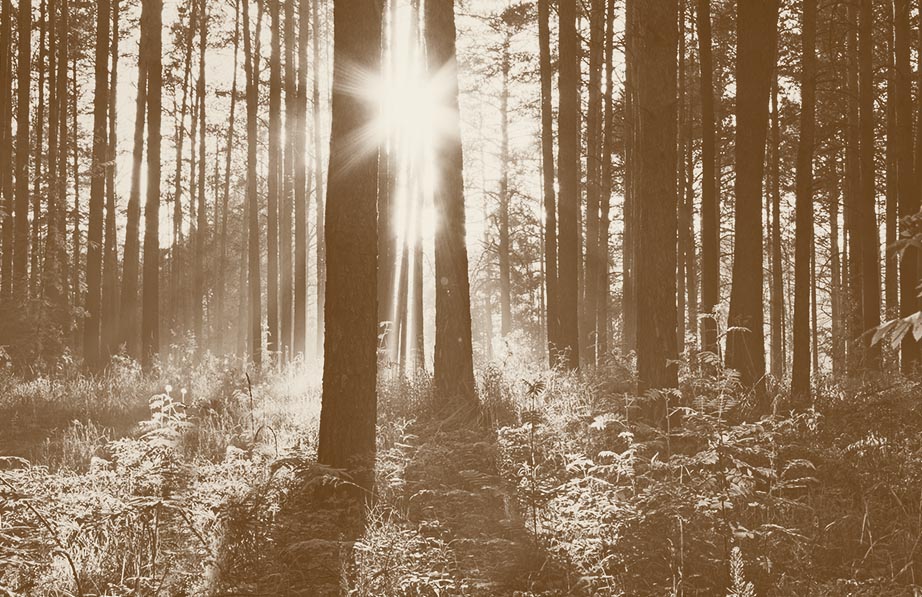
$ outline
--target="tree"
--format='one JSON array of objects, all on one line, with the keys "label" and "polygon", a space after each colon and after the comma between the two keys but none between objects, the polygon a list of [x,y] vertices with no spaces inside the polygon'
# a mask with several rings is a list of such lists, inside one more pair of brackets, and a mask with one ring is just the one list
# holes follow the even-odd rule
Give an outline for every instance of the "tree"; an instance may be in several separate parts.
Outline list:
[{"label": "tree", "polygon": [[127,344],[128,354],[136,357],[140,356],[138,337],[138,280],[140,265],[139,257],[140,249],[139,239],[141,207],[140,203],[141,187],[141,170],[143,157],[144,139],[145,113],[147,101],[147,73],[148,67],[145,49],[150,42],[148,38],[149,28],[141,27],[140,35],[138,72],[132,156],[132,165],[123,256],[123,264],[119,319],[119,342]]},{"label": "tree", "polygon": [[269,91],[269,138],[267,179],[268,183],[267,203],[268,211],[267,246],[268,255],[267,272],[267,318],[268,322],[267,351],[274,360],[279,350],[279,239],[279,209],[281,165],[281,92],[282,88],[280,55],[281,51],[280,34],[280,13],[279,0],[271,0],[269,4],[271,27],[270,80]]},{"label": "tree", "polygon": [[326,212],[328,281],[326,288],[323,381],[318,451],[318,462],[331,466],[353,470],[359,486],[370,489],[373,481],[376,435],[377,297],[376,293],[377,209],[377,151],[366,151],[356,156],[350,140],[375,119],[376,109],[370,102],[343,89],[352,69],[357,64],[374,74],[380,62],[381,15],[378,3],[357,3],[346,0],[334,0],[334,60],[331,139]]},{"label": "tree", "polygon": [[20,0],[18,11],[18,42],[19,48],[17,74],[17,126],[15,172],[14,241],[14,259],[13,266],[14,290],[20,301],[24,301],[29,295],[28,273],[29,257],[29,236],[30,232],[28,219],[29,203],[30,111],[32,6],[30,0]]},{"label": "tree", "polygon": [[321,66],[320,38],[321,22],[319,12],[319,0],[315,0],[311,3],[313,14],[314,31],[313,40],[313,61],[316,66],[313,79],[313,133],[315,196],[317,231],[316,245],[317,307],[316,333],[317,341],[317,352],[320,353],[323,343],[326,273],[326,248],[324,227],[319,224],[325,220],[324,205],[323,148],[321,128],[322,126],[321,109],[320,80],[322,75]]},{"label": "tree", "polygon": [[676,58],[678,46],[677,3],[637,2],[633,32],[635,37],[636,61],[635,80],[637,104],[635,114],[637,125],[635,175],[637,240],[636,269],[637,315],[637,367],[641,385],[646,388],[676,387],[677,383],[676,298],[677,228],[676,147],[677,67]]},{"label": "tree", "polygon": [[97,4],[93,146],[93,161],[91,171],[91,181],[86,260],[86,280],[87,286],[86,305],[87,317],[84,323],[84,357],[89,367],[96,368],[102,365],[100,349],[102,280],[102,261],[106,165],[109,157],[108,148],[108,129],[107,122],[109,106],[109,72],[108,63],[110,55],[110,0],[100,0]]},{"label": "tree", "polygon": [[294,193],[294,166],[295,160],[294,133],[297,122],[296,110],[297,104],[296,72],[297,68],[295,61],[294,2],[284,2],[284,45],[285,67],[284,81],[285,101],[285,123],[286,131],[282,173],[282,185],[279,212],[279,256],[280,278],[280,326],[279,349],[285,357],[290,357],[292,345],[293,286],[292,235],[292,216]]},{"label": "tree", "polygon": [[144,364],[149,367],[159,350],[159,277],[160,251],[159,242],[161,151],[162,26],[162,0],[142,0],[142,31],[147,30],[147,35],[141,38],[148,44],[140,50],[144,54],[147,73],[147,111],[148,133],[147,172],[147,191],[145,211],[142,322],[142,355]]},{"label": "tree", "polygon": [[560,0],[558,9],[560,34],[559,51],[560,72],[559,77],[560,100],[558,128],[559,160],[558,275],[559,318],[560,326],[559,349],[561,353],[561,364],[570,369],[576,369],[579,365],[579,316],[578,312],[579,284],[578,275],[580,254],[578,213],[580,209],[579,190],[580,153],[579,148],[579,116],[580,110],[579,87],[579,46],[576,23],[576,0]]},{"label": "tree", "polygon": [[257,65],[258,61],[254,55],[249,13],[249,0],[243,0],[243,23],[245,62],[247,118],[247,183],[246,190],[248,253],[248,324],[250,336],[250,358],[254,366],[259,370],[262,365],[262,329],[259,208],[257,191],[258,95],[258,78]]},{"label": "tree", "polygon": [[112,5],[111,65],[108,98],[108,124],[106,182],[106,206],[104,228],[102,312],[101,330],[102,340],[101,357],[107,361],[116,351],[118,346],[119,306],[119,276],[118,272],[116,172],[117,150],[117,92],[120,30],[119,25],[120,9],[119,0],[113,0]]},{"label": "tree", "polygon": [[40,296],[40,286],[42,227],[42,199],[41,186],[44,179],[43,172],[43,162],[46,154],[44,144],[46,67],[47,49],[46,39],[48,26],[47,9],[49,3],[45,0],[41,0],[40,4],[39,39],[39,54],[37,67],[39,73],[36,109],[33,188],[32,197],[32,216],[30,284],[32,296]]},{"label": "tree", "polygon": [[192,291],[193,329],[199,350],[203,350],[204,340],[203,315],[205,299],[203,261],[205,257],[205,240],[208,234],[207,227],[205,188],[206,160],[206,111],[205,107],[206,83],[205,59],[207,47],[207,36],[208,18],[205,0],[201,0],[199,24],[199,70],[197,86],[199,133],[198,186],[197,197],[198,205],[195,211],[198,219],[195,223],[193,243],[193,286]]},{"label": "tree", "polygon": [[448,83],[442,99],[449,111],[443,118],[444,136],[437,144],[434,155],[439,183],[433,201],[439,224],[435,239],[436,312],[435,335],[434,384],[445,399],[458,401],[470,405],[476,401],[472,351],[472,340],[463,177],[463,158],[461,141],[456,62],[456,32],[453,0],[428,0],[425,5],[425,26],[429,76],[441,76]]},{"label": "tree", "polygon": [[[0,62],[0,164],[10,164],[12,160],[12,54],[12,8],[10,0],[3,0],[0,6]],[[9,298],[13,295],[13,222],[14,202],[12,184],[12,173],[8,167],[0,168],[0,253],[0,297]]]},{"label": "tree", "polygon": [[812,285],[810,268],[814,234],[813,193],[813,165],[816,93],[816,34],[817,0],[804,0],[802,11],[802,62],[800,132],[796,168],[796,217],[793,340],[792,392],[797,402],[804,403],[810,398],[810,289]]},{"label": "tree", "polygon": [[[762,389],[765,370],[762,280],[762,188],[765,146],[768,124],[768,103],[776,53],[779,5],[777,0],[766,0],[762,2],[742,2],[738,4],[736,75],[737,95],[737,126],[735,151],[736,175],[734,187],[736,204],[734,256],[726,354],[726,365],[739,371],[744,386]],[[760,403],[759,408],[764,410],[767,406]]]},{"label": "tree", "polygon": [[553,118],[552,95],[553,78],[550,48],[550,0],[538,0],[538,9],[540,78],[541,80],[541,116],[543,207],[545,216],[544,231],[544,251],[547,337],[549,364],[554,367],[558,359],[557,349],[559,332],[558,298],[557,242]]},{"label": "tree", "polygon": [[598,292],[596,330],[597,355],[601,358],[608,354],[610,329],[609,322],[610,267],[609,248],[610,220],[610,207],[613,183],[613,170],[612,155],[614,151],[615,136],[614,115],[614,52],[615,2],[610,0],[607,4],[606,21],[607,25],[605,45],[606,85],[604,97],[604,129],[602,147],[600,214],[600,224],[596,244],[599,257],[599,265],[597,271],[596,291]]},{"label": "tree", "polygon": [[[922,173],[913,171],[913,139],[912,74],[910,62],[910,0],[896,0],[894,18],[895,37],[894,41],[895,59],[894,85],[895,89],[895,138],[892,143],[895,147],[896,159],[896,182],[898,201],[898,211],[904,218],[919,211],[920,203],[916,177]],[[905,248],[900,258],[900,316],[908,316],[918,311],[918,249],[911,246]],[[904,373],[910,373],[917,367],[919,358],[919,346],[911,334],[907,334],[901,344],[901,366]],[[905,219],[902,232],[907,232]]]},{"label": "tree", "polygon": [[306,357],[307,277],[307,253],[306,208],[308,198],[307,165],[305,147],[306,138],[305,131],[307,120],[307,93],[309,8],[309,0],[300,0],[299,8],[298,69],[298,82],[295,137],[295,167],[294,242],[294,326],[293,353]]},{"label": "tree", "polygon": [[702,162],[701,229],[702,244],[701,249],[701,308],[704,315],[701,325],[701,349],[715,354],[719,353],[717,324],[715,310],[720,300],[720,214],[717,184],[716,151],[716,124],[711,31],[710,0],[698,0],[696,13],[699,49],[702,141],[701,158]]},{"label": "tree", "polygon": [[581,356],[586,363],[594,364],[596,359],[599,276],[601,257],[598,248],[600,221],[602,161],[601,156],[604,133],[602,119],[603,115],[602,72],[605,44],[605,0],[591,0],[589,7],[590,35],[589,46],[589,68],[587,129],[586,242],[581,329],[584,352]]},{"label": "tree", "polygon": [[770,288],[771,372],[776,381],[784,378],[786,365],[786,336],[785,332],[786,306],[784,287],[784,269],[782,249],[781,226],[781,130],[779,108],[778,70],[776,67],[772,85],[771,100],[770,183],[770,255],[771,273]]}]

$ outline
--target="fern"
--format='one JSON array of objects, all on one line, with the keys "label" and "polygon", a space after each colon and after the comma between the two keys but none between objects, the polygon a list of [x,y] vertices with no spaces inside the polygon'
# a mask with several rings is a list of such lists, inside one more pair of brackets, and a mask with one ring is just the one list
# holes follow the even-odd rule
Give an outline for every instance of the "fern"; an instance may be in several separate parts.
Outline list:
[{"label": "fern", "polygon": [[730,575],[731,585],[726,597],[756,597],[755,589],[751,582],[746,581],[745,574],[745,564],[741,550],[738,546],[734,546],[731,551],[730,564]]}]

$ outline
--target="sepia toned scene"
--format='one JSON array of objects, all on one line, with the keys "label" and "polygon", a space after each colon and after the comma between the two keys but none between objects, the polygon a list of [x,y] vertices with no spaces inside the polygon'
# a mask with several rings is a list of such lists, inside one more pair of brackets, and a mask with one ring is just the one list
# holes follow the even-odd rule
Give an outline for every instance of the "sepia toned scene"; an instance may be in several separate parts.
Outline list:
[{"label": "sepia toned scene", "polygon": [[922,0],[0,0],[0,597],[542,597],[571,596],[864,597],[922,594]]}]

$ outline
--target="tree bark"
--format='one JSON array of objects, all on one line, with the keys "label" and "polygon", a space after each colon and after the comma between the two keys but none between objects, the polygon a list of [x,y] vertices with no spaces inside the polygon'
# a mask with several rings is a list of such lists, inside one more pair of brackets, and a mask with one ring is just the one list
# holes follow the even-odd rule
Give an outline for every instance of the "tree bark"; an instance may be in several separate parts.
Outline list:
[{"label": "tree bark", "polygon": [[281,144],[281,92],[282,88],[280,56],[281,51],[280,36],[280,13],[279,0],[271,0],[269,4],[271,27],[270,80],[269,89],[269,135],[267,184],[268,188],[267,200],[268,216],[267,245],[268,258],[267,267],[267,351],[270,358],[277,362],[279,329],[279,266],[278,257],[280,168]]},{"label": "tree bark", "polygon": [[552,94],[553,80],[550,45],[550,0],[538,0],[539,50],[541,97],[541,124],[543,203],[545,219],[544,226],[544,249],[547,341],[549,365],[553,367],[558,361],[559,324],[557,250],[557,226],[554,151]]},{"label": "tree bark", "polygon": [[262,322],[260,256],[260,238],[257,166],[258,122],[258,60],[254,55],[249,13],[249,0],[243,0],[243,23],[246,83],[247,125],[247,186],[246,190],[248,253],[248,316],[250,360],[258,371],[262,366]]},{"label": "tree bark", "polygon": [[[912,73],[910,61],[910,0],[895,0],[895,43],[895,113],[896,181],[898,200],[898,214],[905,218],[919,212],[920,202],[917,177],[922,173],[918,168],[914,172],[913,139]],[[919,253],[917,247],[907,246],[900,257],[900,316],[908,316],[918,311]],[[909,375],[919,366],[919,345],[911,333],[905,336],[901,345],[901,371]],[[901,228],[902,233],[909,234],[909,222],[904,219]]]},{"label": "tree bark", "polygon": [[804,405],[810,400],[811,394],[810,376],[811,372],[810,293],[813,280],[811,269],[814,239],[813,186],[813,167],[816,91],[816,34],[817,0],[803,0],[802,15],[802,60],[800,133],[797,157],[795,190],[796,195],[795,268],[794,295],[792,393],[796,405]]},{"label": "tree bark", "polygon": [[159,244],[161,153],[161,107],[162,69],[161,65],[162,39],[162,0],[142,0],[142,28],[147,30],[147,47],[140,50],[145,53],[147,70],[147,112],[148,134],[147,171],[147,191],[145,212],[144,256],[143,265],[142,348],[143,363],[149,368],[160,349],[159,322],[159,279],[160,249]]},{"label": "tree bark", "polygon": [[377,296],[376,291],[377,215],[377,152],[368,150],[356,155],[350,140],[375,119],[376,109],[371,103],[343,91],[353,65],[359,64],[369,72],[376,73],[380,62],[381,15],[378,3],[356,3],[345,0],[334,0],[334,61],[331,144],[326,218],[328,270],[323,375],[323,391],[318,450],[318,462],[352,471],[357,484],[366,489],[372,488],[376,437]]},{"label": "tree bark", "polygon": [[111,65],[108,98],[108,126],[106,180],[106,203],[103,260],[102,319],[101,325],[102,343],[101,352],[103,359],[107,360],[118,351],[119,289],[117,222],[117,196],[115,187],[117,156],[117,93],[119,50],[119,27],[120,9],[119,0],[113,0],[112,7]]},{"label": "tree bark", "polygon": [[[29,295],[29,280],[28,275],[30,230],[28,217],[29,207],[29,163],[31,139],[30,116],[31,56],[32,49],[31,44],[32,15],[31,1],[20,1],[18,9],[18,44],[19,48],[17,74],[17,125],[15,171],[14,242],[14,257],[13,270],[15,294],[20,302],[24,303]],[[2,162],[5,169],[10,162]]]},{"label": "tree bark", "polygon": [[755,3],[743,2],[738,5],[738,47],[736,61],[737,103],[736,168],[735,191],[736,205],[734,258],[726,356],[726,366],[739,371],[744,386],[756,388],[761,399],[756,411],[767,412],[768,406],[764,401],[765,356],[764,351],[762,275],[762,190],[765,144],[768,125],[768,103],[773,71],[775,67],[779,8],[777,0]]},{"label": "tree bark", "polygon": [[299,7],[298,70],[297,125],[295,132],[295,193],[294,216],[294,325],[293,354],[306,358],[307,308],[307,282],[308,276],[307,255],[306,206],[309,199],[307,179],[307,159],[305,147],[306,138],[307,112],[308,34],[310,21],[309,14],[309,0],[300,0]]}]

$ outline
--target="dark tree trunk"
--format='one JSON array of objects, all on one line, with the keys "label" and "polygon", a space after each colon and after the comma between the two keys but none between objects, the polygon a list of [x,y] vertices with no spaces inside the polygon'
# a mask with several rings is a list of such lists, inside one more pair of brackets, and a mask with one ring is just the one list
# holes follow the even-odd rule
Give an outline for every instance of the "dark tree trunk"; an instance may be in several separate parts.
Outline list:
[{"label": "dark tree trunk", "polygon": [[285,103],[285,141],[282,171],[281,194],[279,208],[279,257],[280,279],[279,322],[280,328],[279,349],[284,359],[290,358],[292,345],[293,305],[292,217],[294,188],[295,137],[297,97],[295,51],[295,21],[294,2],[284,2],[284,54],[285,62],[284,81]]},{"label": "dark tree trunk", "polygon": [[[29,297],[29,280],[28,275],[30,230],[28,217],[29,207],[29,163],[31,139],[30,114],[31,58],[31,40],[32,18],[31,0],[25,2],[21,1],[18,8],[18,44],[19,48],[17,74],[17,125],[15,171],[14,240],[14,261],[13,265],[14,291],[18,300],[24,302]],[[4,168],[8,168],[9,162],[3,162]]]},{"label": "dark tree trunk", "polygon": [[100,349],[102,280],[102,263],[106,166],[109,156],[107,139],[108,135],[109,84],[110,28],[110,0],[100,0],[97,4],[97,18],[95,64],[94,118],[89,217],[86,257],[86,305],[87,316],[84,323],[84,357],[88,367],[97,368],[103,364]]},{"label": "dark tree trunk", "polygon": [[597,274],[597,317],[595,326],[597,334],[597,356],[600,360],[608,355],[610,330],[609,320],[610,270],[609,240],[610,228],[610,207],[613,184],[613,172],[612,155],[614,151],[614,51],[615,1],[607,2],[605,53],[606,77],[607,83],[604,98],[604,136],[602,144],[600,219],[597,244],[599,263]]},{"label": "dark tree trunk", "polygon": [[[895,104],[896,136],[894,145],[896,150],[896,181],[898,200],[898,212],[904,218],[917,213],[920,207],[919,192],[917,184],[918,169],[914,173],[913,138],[912,73],[910,61],[910,0],[896,0],[894,17],[895,39]],[[919,255],[917,247],[907,246],[900,258],[900,316],[909,316],[918,310]],[[901,370],[908,375],[919,366],[919,346],[911,333],[905,336],[901,346]],[[905,219],[902,232],[908,232]]]},{"label": "dark tree trunk", "polygon": [[162,70],[161,63],[162,41],[162,0],[142,0],[142,30],[147,30],[147,47],[140,50],[146,55],[147,79],[147,110],[148,132],[147,173],[147,194],[146,198],[143,273],[142,353],[145,366],[150,367],[160,348],[159,322],[159,279],[160,251],[159,242],[161,155],[161,104]]},{"label": "dark tree trunk", "polygon": [[[13,143],[12,134],[12,57],[14,53],[12,46],[12,6],[10,0],[4,0],[0,6],[0,164],[11,164]],[[12,170],[7,166],[0,169],[0,254],[0,297],[7,299],[11,298],[13,293],[13,268],[14,246],[13,223],[14,204]]]},{"label": "dark tree trunk", "polygon": [[718,329],[715,310],[720,300],[720,213],[717,183],[716,154],[716,121],[710,13],[710,0],[698,0],[696,14],[699,46],[702,142],[701,253],[701,310],[704,315],[701,324],[701,349],[718,355]]},{"label": "dark tree trunk", "polygon": [[197,85],[199,138],[197,208],[197,218],[193,243],[194,252],[193,261],[192,316],[194,333],[198,350],[204,350],[205,342],[203,321],[205,296],[203,260],[205,259],[205,240],[208,235],[205,192],[206,184],[206,111],[205,107],[206,91],[205,57],[207,48],[207,35],[208,19],[206,11],[206,0],[201,0],[199,24],[199,71]]},{"label": "dark tree trunk", "polygon": [[434,197],[435,210],[440,223],[435,238],[436,311],[435,336],[434,382],[443,399],[473,403],[476,399],[473,369],[471,321],[463,177],[463,160],[458,112],[458,82],[455,64],[456,52],[456,32],[453,0],[428,0],[425,6],[425,23],[428,65],[430,73],[445,73],[448,87],[445,97],[451,116],[446,116],[443,124],[446,135],[435,151],[439,185]]},{"label": "dark tree trunk", "polygon": [[591,0],[589,4],[589,20],[590,24],[588,102],[586,144],[587,148],[586,227],[585,258],[582,317],[580,327],[585,354],[581,355],[584,362],[595,365],[596,357],[599,271],[600,267],[600,256],[598,251],[599,217],[601,198],[601,154],[603,137],[602,120],[602,72],[605,38],[605,0]]},{"label": "dark tree trunk", "polygon": [[846,3],[847,40],[846,59],[846,89],[847,115],[845,139],[845,179],[844,216],[846,233],[847,257],[847,286],[844,300],[847,340],[847,374],[856,375],[861,367],[862,352],[860,338],[862,334],[862,307],[860,239],[860,209],[859,130],[858,35],[857,1]]},{"label": "dark tree trunk", "polygon": [[[726,357],[727,366],[740,372],[743,386],[757,388],[764,399],[763,380],[765,370],[762,279],[763,266],[762,245],[762,190],[765,144],[768,125],[768,102],[775,63],[778,32],[778,0],[766,0],[762,2],[743,2],[738,5],[738,47],[736,61],[737,95],[736,173],[735,188],[736,205],[734,258]],[[757,411],[767,412],[768,404],[757,404]]]},{"label": "dark tree trunk", "polygon": [[47,221],[47,214],[42,216],[42,184],[45,180],[43,175],[44,151],[43,141],[45,120],[45,100],[46,66],[47,51],[46,47],[47,25],[47,0],[40,0],[40,26],[38,69],[39,74],[35,124],[35,146],[33,191],[31,199],[32,209],[32,219],[30,265],[30,284],[32,296],[40,296],[40,262],[42,246],[41,230],[43,221]]},{"label": "dark tree trunk", "polygon": [[354,471],[357,484],[367,489],[373,485],[376,434],[377,298],[376,290],[377,216],[377,153],[370,150],[356,155],[351,142],[355,135],[375,119],[375,106],[342,90],[350,75],[349,68],[358,63],[369,72],[377,72],[380,61],[381,14],[377,3],[356,3],[345,0],[334,0],[334,69],[331,146],[326,220],[328,269],[324,355],[323,388],[318,450],[318,462]]},{"label": "dark tree trunk", "polygon": [[782,254],[781,223],[780,155],[781,141],[778,102],[778,83],[777,70],[773,80],[771,106],[771,136],[770,153],[771,157],[770,170],[771,190],[770,205],[771,228],[770,239],[771,281],[770,286],[771,372],[776,381],[782,380],[785,374],[786,360],[785,347],[786,343],[785,326],[786,306],[784,288]]},{"label": "dark tree trunk", "polygon": [[316,336],[317,340],[316,351],[318,355],[323,351],[324,325],[326,273],[326,247],[324,226],[320,223],[325,222],[324,203],[323,153],[320,85],[321,67],[320,37],[321,23],[319,12],[319,0],[315,0],[312,4],[314,29],[313,44],[313,60],[316,67],[313,80],[313,135],[314,159],[315,201],[317,229],[316,245],[317,305]]},{"label": "dark tree trunk", "polygon": [[[676,296],[677,230],[676,146],[677,66],[677,4],[639,2],[636,7],[634,30],[636,34],[636,111],[637,125],[635,177],[637,238],[636,271],[637,310],[637,366],[640,383],[642,388],[664,388],[677,386]],[[661,419],[666,415],[664,409],[656,409],[655,418]]]},{"label": "dark tree trunk", "polygon": [[108,146],[106,174],[106,202],[103,261],[102,318],[101,326],[102,342],[101,357],[106,360],[118,351],[119,286],[117,235],[117,199],[115,186],[116,178],[117,138],[117,95],[119,44],[119,23],[120,11],[119,0],[112,0],[112,13],[111,66],[108,99]]},{"label": "dark tree trunk", "polygon": [[307,264],[306,208],[308,200],[307,164],[305,146],[306,138],[307,110],[308,34],[310,21],[309,8],[309,0],[300,0],[299,5],[298,74],[297,119],[295,133],[295,184],[294,225],[294,321],[293,355],[306,356],[307,281],[308,277]]},{"label": "dark tree trunk", "polygon": [[796,211],[793,340],[792,394],[796,404],[804,405],[809,401],[811,394],[810,313],[812,277],[811,268],[814,240],[813,185],[813,165],[816,93],[816,36],[817,0],[804,0],[802,10],[802,66],[800,132],[796,168]]},{"label": "dark tree trunk", "polygon": [[899,100],[896,96],[896,68],[894,56],[895,50],[895,26],[893,1],[886,3],[886,37],[884,46],[886,57],[886,68],[887,76],[885,176],[886,225],[885,233],[886,263],[885,294],[885,303],[886,317],[891,318],[899,315],[899,260],[893,248],[898,236],[898,163],[899,155],[898,146],[900,134],[897,128],[897,120],[896,107]]},{"label": "dark tree trunk", "polygon": [[560,56],[560,96],[558,141],[559,145],[559,189],[558,250],[558,284],[560,335],[558,347],[561,353],[560,364],[569,369],[576,369],[579,365],[579,286],[578,273],[581,252],[580,248],[578,214],[580,207],[579,174],[580,167],[579,132],[580,99],[579,94],[579,46],[576,23],[576,0],[559,0]]}]

